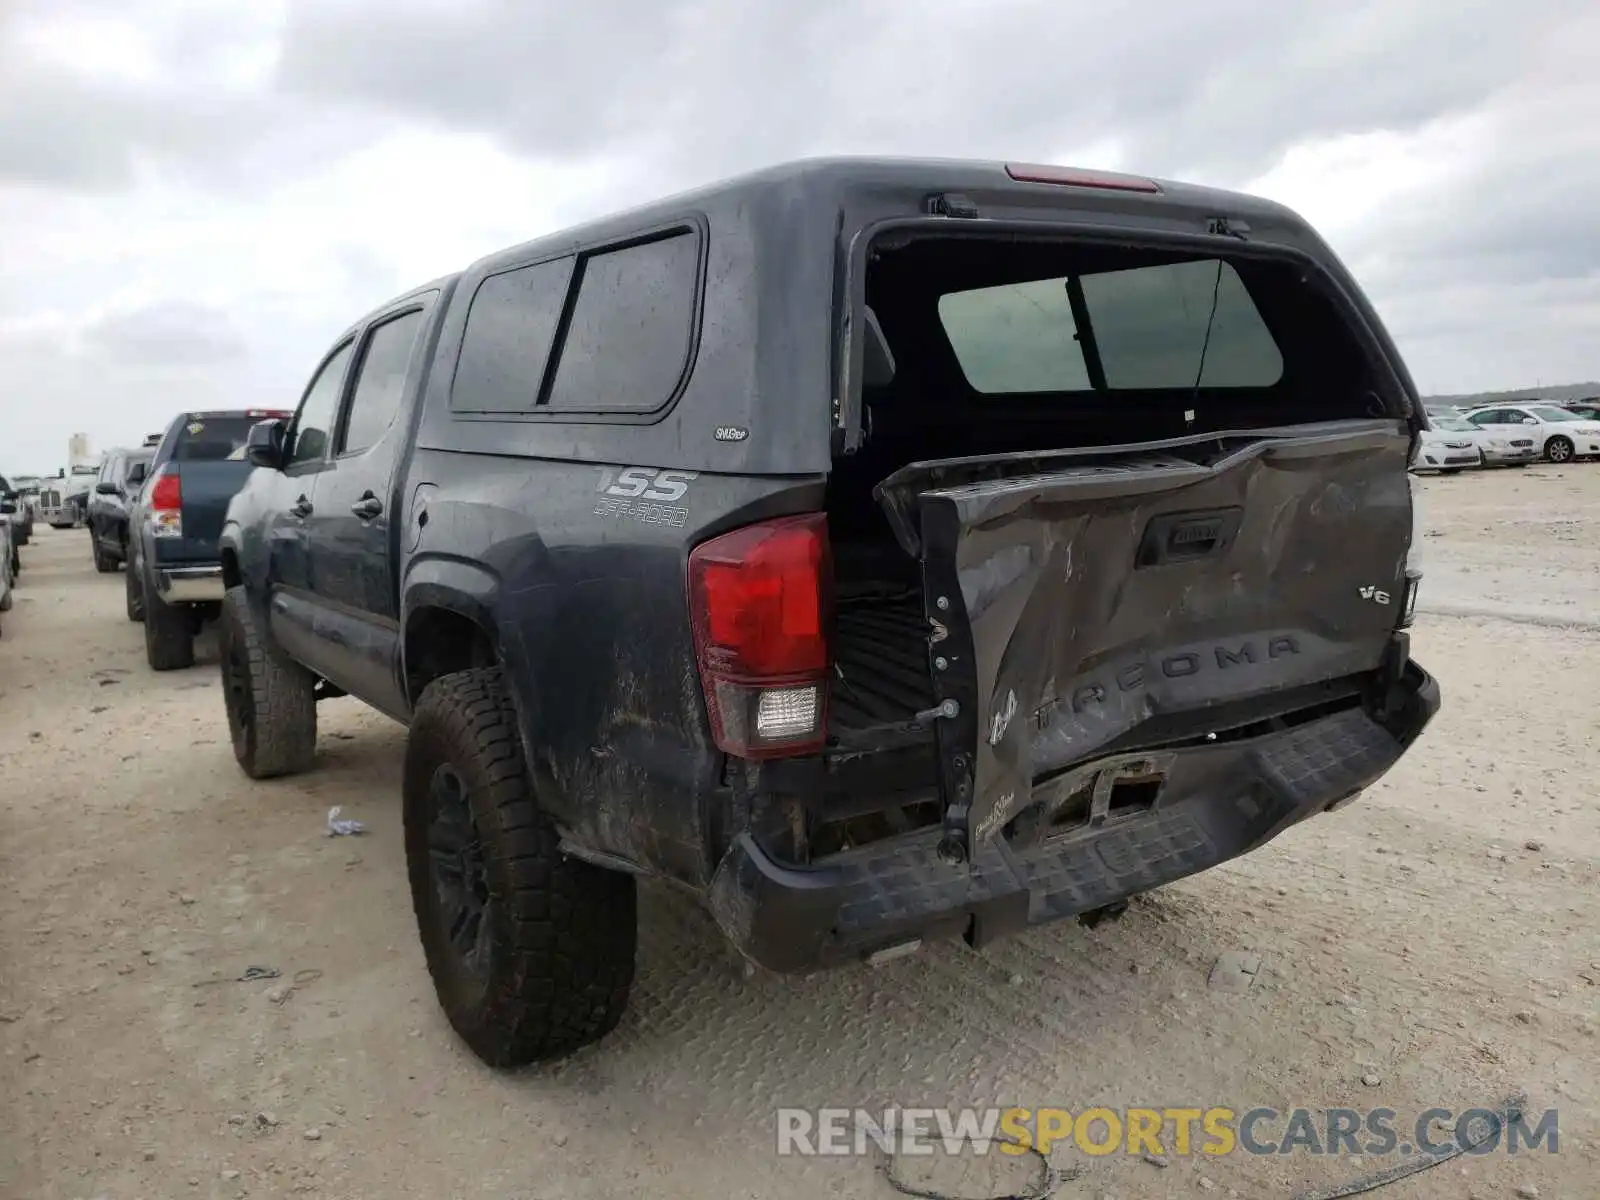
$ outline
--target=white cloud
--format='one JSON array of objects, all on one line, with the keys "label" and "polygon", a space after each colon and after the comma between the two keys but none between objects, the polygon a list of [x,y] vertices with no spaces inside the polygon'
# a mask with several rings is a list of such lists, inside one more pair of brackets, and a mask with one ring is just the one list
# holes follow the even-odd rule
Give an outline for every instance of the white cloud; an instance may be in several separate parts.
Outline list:
[{"label": "white cloud", "polygon": [[1265,0],[1140,1],[1133,10],[1018,0],[748,7],[726,0],[600,1],[580,10],[497,0],[355,0],[220,4],[197,0],[14,0],[0,9],[0,371],[7,380],[0,468],[15,472],[59,466],[69,432],[86,429],[98,447],[136,440],[183,406],[292,403],[315,360],[344,325],[395,292],[560,225],[745,168],[809,153],[874,152],[1056,161],[1182,177],[1269,194],[1307,214],[1366,285],[1425,390],[1454,391],[1600,376],[1600,84],[1593,82],[1600,16],[1569,0],[1528,0],[1515,9],[1445,2],[1278,5]]}]

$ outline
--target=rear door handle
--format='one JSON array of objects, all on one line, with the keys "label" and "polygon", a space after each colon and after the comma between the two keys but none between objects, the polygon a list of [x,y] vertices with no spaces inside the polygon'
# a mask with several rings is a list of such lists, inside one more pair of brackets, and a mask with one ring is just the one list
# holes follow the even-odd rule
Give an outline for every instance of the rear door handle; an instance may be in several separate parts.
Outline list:
[{"label": "rear door handle", "polygon": [[298,518],[307,518],[313,513],[313,507],[306,496],[302,495],[297,500],[289,509],[290,514]]},{"label": "rear door handle", "polygon": [[351,511],[359,518],[363,520],[370,520],[375,518],[383,512],[382,502],[369,492],[351,505]]}]

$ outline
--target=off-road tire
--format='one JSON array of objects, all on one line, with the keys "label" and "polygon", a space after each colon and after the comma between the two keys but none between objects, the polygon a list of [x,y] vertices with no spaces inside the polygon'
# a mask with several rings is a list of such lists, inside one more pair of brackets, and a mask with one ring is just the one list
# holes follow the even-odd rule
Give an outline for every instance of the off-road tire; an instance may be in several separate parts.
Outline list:
[{"label": "off-road tire", "polygon": [[194,633],[192,616],[185,607],[168,605],[155,594],[147,578],[140,581],[144,622],[144,632],[148,664],[155,672],[190,668],[194,663]]},{"label": "off-road tire", "polygon": [[234,757],[246,775],[257,780],[302,773],[313,766],[317,734],[315,677],[298,664],[288,660],[265,641],[257,625],[243,586],[234,586],[226,591],[217,625],[221,678]]},{"label": "off-road tire", "polygon": [[[418,930],[438,998],[453,1028],[483,1061],[498,1068],[564,1056],[615,1029],[625,1009],[634,973],[637,913],[635,879],[561,854],[556,827],[537,804],[523,755],[514,706],[498,667],[450,673],[427,685],[412,716],[405,758],[403,796],[406,854]],[[439,807],[434,779],[447,770],[459,781],[480,853],[485,893],[482,969],[476,976],[452,941],[433,866],[431,832]]]},{"label": "off-road tire", "polygon": [[117,560],[105,552],[100,543],[97,535],[91,526],[91,546],[94,566],[98,573],[113,573],[117,568]]},{"label": "off-road tire", "polygon": [[129,621],[138,623],[144,621],[143,596],[139,574],[136,570],[130,557],[125,570],[125,609]]},{"label": "off-road tire", "polygon": [[1546,440],[1544,448],[1544,456],[1547,461],[1556,464],[1565,464],[1573,460],[1575,447],[1572,441],[1563,435],[1556,435]]}]

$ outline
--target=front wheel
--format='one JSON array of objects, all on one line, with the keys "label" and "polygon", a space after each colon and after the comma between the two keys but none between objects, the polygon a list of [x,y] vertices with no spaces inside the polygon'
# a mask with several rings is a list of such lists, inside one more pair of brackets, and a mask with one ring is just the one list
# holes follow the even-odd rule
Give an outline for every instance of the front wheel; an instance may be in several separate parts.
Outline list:
[{"label": "front wheel", "polygon": [[226,592],[217,624],[224,698],[235,759],[252,779],[264,779],[308,771],[314,760],[317,723],[314,677],[298,664],[281,657],[265,641],[255,623],[244,588],[236,585]]},{"label": "front wheel", "polygon": [[92,557],[96,571],[100,573],[110,573],[116,570],[117,564],[116,560],[105,551],[96,532],[91,525],[90,532]]},{"label": "front wheel", "polygon": [[1559,464],[1566,463],[1572,459],[1575,447],[1571,440],[1563,435],[1556,435],[1547,440],[1545,447],[1545,456],[1549,462]]},{"label": "front wheel", "polygon": [[562,1056],[603,1037],[617,1025],[625,1009],[634,973],[636,898],[634,878],[563,855],[554,823],[538,806],[522,752],[515,709],[497,667],[445,675],[425,688],[411,720],[403,777],[405,844],[414,908],[429,971],[448,1021],[473,1051],[490,1066],[507,1067]]}]

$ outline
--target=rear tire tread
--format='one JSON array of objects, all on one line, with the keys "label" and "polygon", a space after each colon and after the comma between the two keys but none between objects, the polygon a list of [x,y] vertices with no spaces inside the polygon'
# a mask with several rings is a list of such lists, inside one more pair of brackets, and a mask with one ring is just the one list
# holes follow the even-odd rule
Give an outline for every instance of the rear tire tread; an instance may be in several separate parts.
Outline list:
[{"label": "rear tire tread", "polygon": [[147,579],[141,582],[142,588],[145,638],[148,664],[154,671],[166,671],[190,668],[194,663],[194,635],[189,612],[182,608],[168,605],[152,593]]},{"label": "rear tire tread", "polygon": [[235,758],[248,777],[259,780],[306,772],[314,763],[317,733],[315,677],[298,664],[288,660],[268,646],[257,627],[242,585],[227,589],[218,624],[225,704],[230,696],[226,671],[234,643],[242,649],[249,675],[253,720],[243,745],[234,740]]},{"label": "rear tire tread", "polygon": [[[408,738],[404,779],[406,843],[414,907],[427,961],[442,1007],[455,1030],[486,1064],[507,1067],[563,1056],[612,1032],[625,1011],[634,973],[637,910],[634,878],[562,855],[556,827],[537,805],[523,757],[515,709],[498,668],[461,671],[433,681],[419,699]],[[460,975],[454,951],[445,942],[436,917],[428,853],[429,790],[435,769],[447,761],[463,776],[486,863],[493,900],[487,985],[476,988]]]}]

